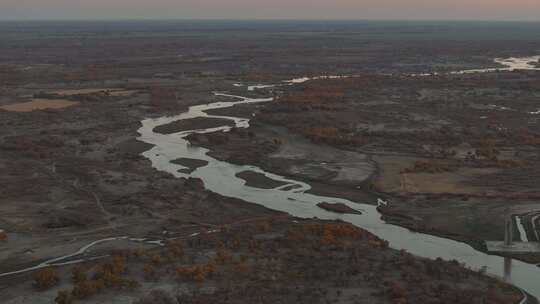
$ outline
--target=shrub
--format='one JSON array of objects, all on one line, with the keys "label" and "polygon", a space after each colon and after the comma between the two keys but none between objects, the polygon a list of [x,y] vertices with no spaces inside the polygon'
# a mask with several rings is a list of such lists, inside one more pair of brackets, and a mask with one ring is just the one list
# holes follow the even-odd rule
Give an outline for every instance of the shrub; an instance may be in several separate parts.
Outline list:
[{"label": "shrub", "polygon": [[143,268],[144,275],[145,279],[150,280],[155,280],[156,278],[156,271],[155,267],[151,264],[145,264]]},{"label": "shrub", "polygon": [[272,142],[273,142],[274,145],[278,145],[278,146],[283,144],[283,143],[282,139],[278,138],[273,138]]},{"label": "shrub", "polygon": [[168,247],[169,251],[174,258],[182,258],[184,254],[184,252],[182,244],[179,242],[171,242]]},{"label": "shrub", "polygon": [[8,237],[6,232],[4,230],[0,230],[0,241],[7,241]]},{"label": "shrub", "polygon": [[72,278],[74,283],[76,284],[87,280],[87,272],[86,274],[87,269],[83,266],[77,265],[79,266],[75,266],[72,270]]},{"label": "shrub", "polygon": [[106,288],[124,288],[133,289],[139,286],[138,282],[130,279],[124,278],[121,276],[126,270],[125,256],[117,254],[112,257],[112,259],[101,264],[97,267],[92,279],[91,280],[83,279],[83,277],[78,270],[77,278],[79,281],[72,290],[72,295],[78,299],[82,299],[90,297]]},{"label": "shrub", "polygon": [[208,276],[212,276],[216,271],[216,262],[212,259],[207,262],[207,263],[203,265],[199,265],[183,267],[177,267],[176,272],[179,277],[200,282],[204,281]]},{"label": "shrub", "polygon": [[324,246],[330,245],[334,245],[338,242],[337,241],[335,237],[332,232],[332,231],[324,229],[323,235],[321,239],[321,245],[326,245]]},{"label": "shrub", "polygon": [[158,254],[155,254],[151,256],[151,263],[156,266],[162,265],[163,261],[162,257]]},{"label": "shrub", "polygon": [[125,271],[125,258],[121,256],[113,256],[112,260],[102,263],[98,268],[95,275],[96,278],[104,280],[107,286],[113,287],[117,287],[119,283],[120,279],[120,275]]},{"label": "shrub", "polygon": [[77,298],[78,299],[83,299],[88,298],[96,294],[105,288],[105,283],[103,280],[99,279],[97,280],[93,280],[78,282],[80,283],[76,284],[71,293],[73,297]]},{"label": "shrub", "polygon": [[74,303],[74,301],[73,297],[69,291],[61,290],[63,291],[59,291],[56,298],[55,299],[55,303],[60,304],[70,304]]},{"label": "shrub", "polygon": [[42,269],[35,273],[34,278],[34,284],[37,288],[41,290],[45,290],[50,288],[54,286],[59,282],[59,278],[55,270],[51,267],[47,267]]}]

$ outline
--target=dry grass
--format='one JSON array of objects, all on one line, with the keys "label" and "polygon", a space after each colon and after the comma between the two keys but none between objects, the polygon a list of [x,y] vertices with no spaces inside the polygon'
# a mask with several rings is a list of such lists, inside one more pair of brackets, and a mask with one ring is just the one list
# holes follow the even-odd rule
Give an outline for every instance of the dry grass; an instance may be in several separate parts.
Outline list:
[{"label": "dry grass", "polygon": [[72,106],[78,105],[80,102],[76,102],[62,99],[34,99],[33,101],[13,104],[2,106],[0,106],[0,109],[13,112],[29,112],[37,110],[52,109],[59,109],[66,108]]}]

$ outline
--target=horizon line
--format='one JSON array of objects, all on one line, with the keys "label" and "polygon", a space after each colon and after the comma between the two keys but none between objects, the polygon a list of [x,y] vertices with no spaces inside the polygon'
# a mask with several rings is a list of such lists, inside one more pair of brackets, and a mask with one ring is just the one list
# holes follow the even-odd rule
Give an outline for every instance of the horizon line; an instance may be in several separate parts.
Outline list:
[{"label": "horizon line", "polygon": [[360,18],[356,19],[346,18],[327,18],[329,19],[321,18],[203,18],[167,18],[145,17],[128,17],[106,18],[93,17],[89,18],[0,18],[0,22],[57,22],[68,21],[73,22],[78,21],[82,22],[125,21],[253,21],[282,21],[325,22],[411,22],[495,22],[522,23],[540,23],[540,19],[442,19],[414,19],[384,18]]}]

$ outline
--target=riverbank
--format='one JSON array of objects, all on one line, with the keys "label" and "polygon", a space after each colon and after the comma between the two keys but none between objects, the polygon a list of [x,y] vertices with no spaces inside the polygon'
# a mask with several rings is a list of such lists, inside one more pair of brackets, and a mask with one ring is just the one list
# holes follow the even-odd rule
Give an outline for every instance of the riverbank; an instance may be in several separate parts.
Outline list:
[{"label": "riverbank", "polygon": [[[307,180],[318,180],[330,184],[339,184],[377,194],[389,201],[386,212],[388,220],[416,231],[428,232],[464,241],[479,249],[483,241],[502,240],[504,233],[504,223],[507,217],[518,218],[513,227],[516,241],[537,242],[537,200],[540,188],[531,182],[538,174],[538,156],[534,153],[540,134],[538,122],[529,109],[536,107],[535,94],[537,70],[506,73],[464,73],[458,77],[454,74],[423,77],[376,75],[367,74],[343,79],[312,80],[293,87],[284,88],[277,101],[258,109],[248,132],[268,138],[269,130],[286,129],[273,135],[284,142],[277,151],[265,155],[256,164],[270,171]],[[364,157],[374,169],[366,173],[352,172],[353,181],[336,179],[347,174],[343,168],[348,168],[347,160],[356,158],[355,164],[361,163],[360,157]],[[235,148],[227,145],[213,145],[211,149],[216,157],[235,162],[234,154]],[[312,150],[333,148],[340,160],[310,158]],[[540,255],[533,253],[524,255],[510,255],[530,262],[539,263]],[[272,167],[272,158],[281,156],[288,160],[279,159],[286,165]],[[295,146],[287,141],[302,142]],[[511,105],[507,96],[514,96]],[[291,167],[300,168],[298,174]],[[300,159],[307,160],[300,165]]]},{"label": "riverbank", "polygon": [[[225,108],[239,105],[256,104],[272,101],[271,99],[242,97],[240,100],[227,103],[223,102],[192,107],[189,111],[176,116],[145,120],[142,127],[139,131],[141,135],[139,139],[156,146],[143,154],[152,160],[153,166],[160,170],[171,173],[177,177],[184,177],[171,162],[176,155],[186,155],[192,158],[208,161],[210,165],[198,169],[189,176],[201,177],[207,189],[229,197],[234,197],[257,203],[274,210],[282,211],[301,218],[309,218],[332,219],[339,218],[374,232],[388,240],[392,248],[409,250],[413,253],[424,257],[456,259],[475,269],[487,269],[488,273],[495,276],[507,277],[506,268],[499,268],[506,263],[503,259],[476,251],[470,247],[458,242],[429,235],[417,234],[393,225],[389,225],[380,220],[380,215],[374,206],[359,203],[362,215],[352,214],[336,216],[335,213],[325,211],[316,205],[328,201],[358,208],[353,202],[336,197],[324,197],[307,193],[312,188],[309,184],[274,174],[250,165],[232,165],[212,157],[207,149],[196,148],[185,138],[217,136],[208,132],[226,132],[216,135],[225,140],[219,140],[220,144],[229,143],[228,135],[238,133],[238,129],[225,126],[208,130],[196,130],[182,133],[182,137],[176,137],[174,144],[165,136],[154,133],[153,129],[157,126],[180,120],[207,116],[206,111],[217,108]],[[529,265],[515,260],[511,265],[513,282],[518,286],[534,294],[538,291],[532,286],[530,278],[540,275],[534,265]],[[235,175],[246,170],[262,174],[269,178],[290,184],[274,189],[261,189],[248,186]],[[245,128],[250,126],[250,121],[233,117],[218,117],[233,120],[237,127]],[[223,180],[227,180],[227,187],[223,185]]]},{"label": "riverbank", "polygon": [[[271,216],[219,227],[197,233],[179,235],[164,242],[164,246],[152,249],[124,249],[115,251],[110,258],[69,267],[46,268],[37,272],[36,281],[41,292],[28,294],[25,299],[36,303],[47,298],[53,298],[88,303],[98,303],[102,301],[148,303],[178,298],[184,301],[213,301],[220,298],[233,303],[261,300],[303,303],[324,303],[331,301],[350,303],[365,301],[372,303],[410,303],[436,301],[443,303],[520,303],[522,296],[519,290],[498,280],[464,268],[457,263],[438,260],[421,259],[405,252],[389,249],[387,243],[366,231],[345,223],[296,219],[286,216]],[[102,271],[111,267],[110,273],[106,277]],[[28,285],[22,282],[17,288]],[[176,286],[183,286],[180,292]]]}]

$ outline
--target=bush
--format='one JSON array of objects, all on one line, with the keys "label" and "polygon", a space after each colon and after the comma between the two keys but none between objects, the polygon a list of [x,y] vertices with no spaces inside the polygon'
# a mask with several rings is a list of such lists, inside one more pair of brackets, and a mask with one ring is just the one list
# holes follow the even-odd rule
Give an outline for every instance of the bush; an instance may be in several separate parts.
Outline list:
[{"label": "bush", "polygon": [[83,281],[76,284],[71,293],[73,297],[77,298],[78,299],[83,299],[88,298],[96,294],[105,288],[105,282],[102,280],[91,280],[89,281]]},{"label": "bush", "polygon": [[181,278],[192,280],[199,282],[203,282],[207,277],[213,275],[216,271],[216,262],[213,260],[211,260],[207,262],[207,264],[183,267],[178,267],[176,270],[176,274]]},{"label": "bush", "polygon": [[122,275],[126,270],[125,256],[120,254],[115,254],[111,259],[98,265],[94,274],[91,279],[88,279],[84,268],[80,267],[73,268],[73,279],[76,283],[71,293],[72,296],[77,299],[84,299],[92,296],[107,288],[110,288],[123,289],[121,288],[134,289],[140,286],[137,281],[122,277]]},{"label": "bush", "polygon": [[72,278],[74,283],[79,283],[87,280],[86,268],[83,266],[77,265],[79,266],[75,266],[72,270]]},{"label": "bush", "polygon": [[55,270],[51,267],[47,267],[38,271],[34,276],[34,284],[37,288],[41,290],[45,290],[50,288],[54,286],[59,282],[59,278]]},{"label": "bush", "polygon": [[147,280],[155,280],[157,279],[156,270],[153,264],[145,264],[143,268],[144,278]]},{"label": "bush", "polygon": [[179,242],[171,242],[168,246],[169,254],[172,260],[173,259],[179,259],[183,257],[184,253],[183,247],[181,243]]},{"label": "bush", "polygon": [[59,291],[56,298],[55,299],[55,303],[60,304],[70,304],[74,303],[74,301],[73,297],[69,291],[61,290],[63,291]]}]

